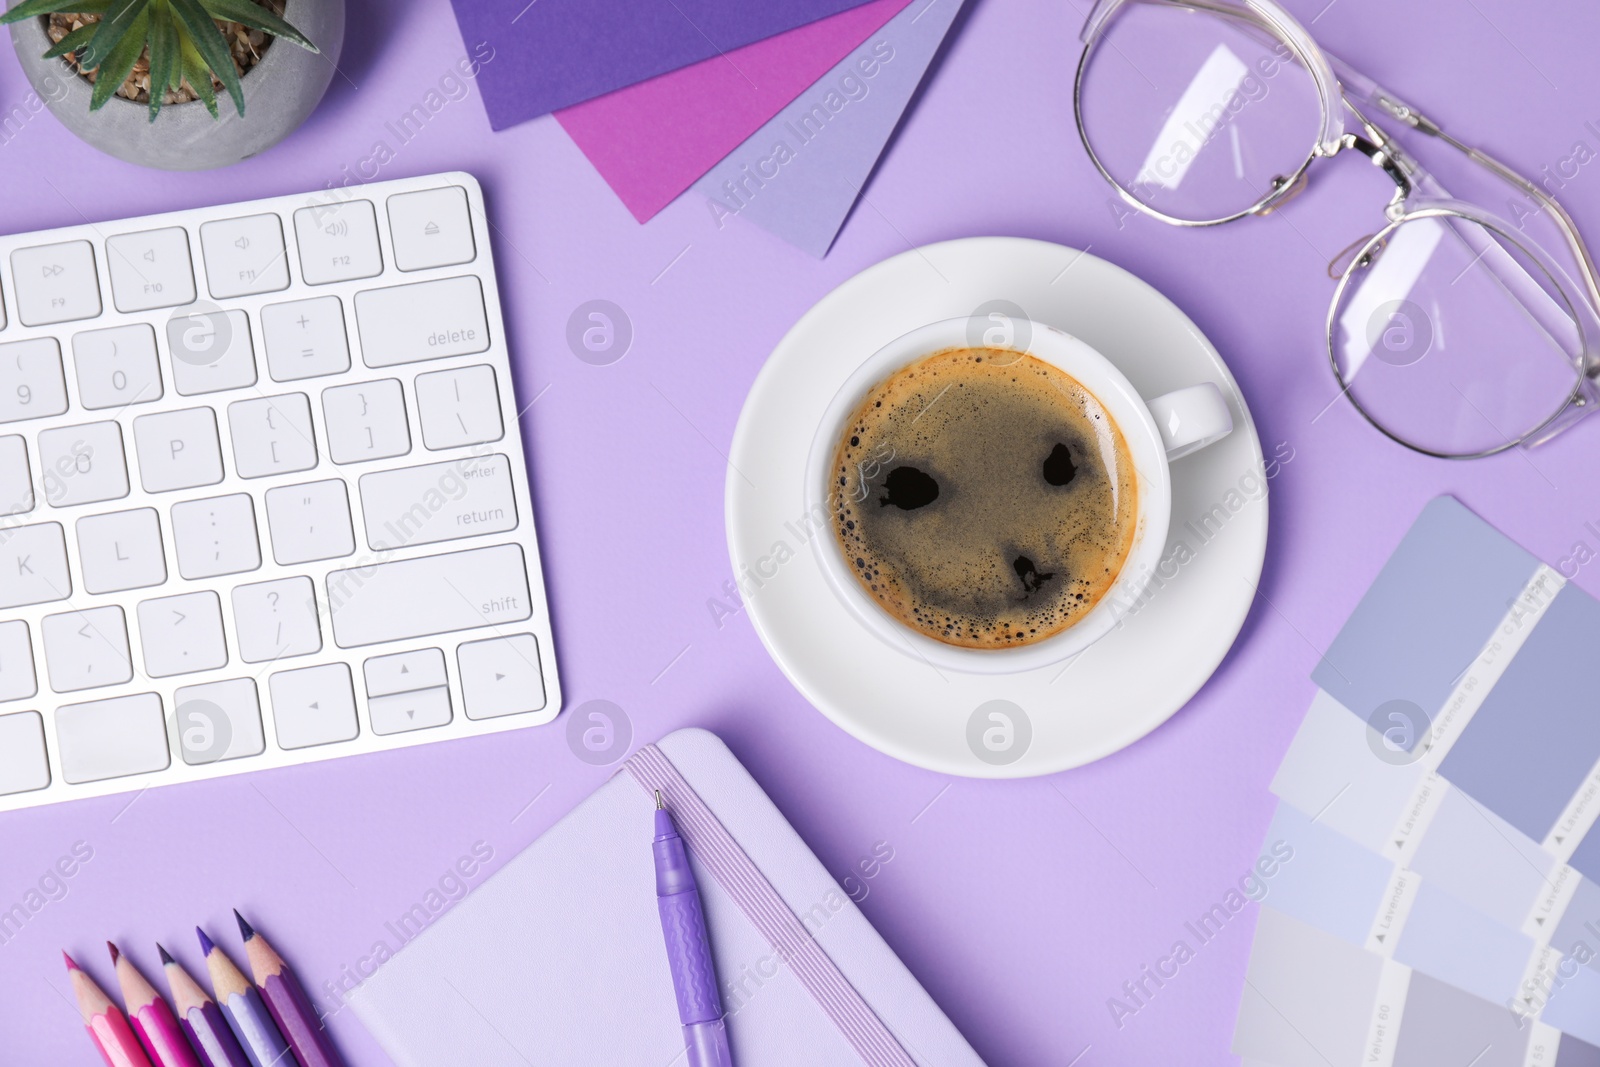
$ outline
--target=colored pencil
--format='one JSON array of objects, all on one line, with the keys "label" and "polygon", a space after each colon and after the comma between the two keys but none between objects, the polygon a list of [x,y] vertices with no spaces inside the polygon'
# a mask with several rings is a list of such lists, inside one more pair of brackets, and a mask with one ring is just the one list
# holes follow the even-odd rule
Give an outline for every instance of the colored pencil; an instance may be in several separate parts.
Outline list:
[{"label": "colored pencil", "polygon": [[303,1067],[344,1067],[344,1063],[323,1023],[296,977],[267,942],[239,913],[235,912],[256,985],[280,1030],[288,1040]]},{"label": "colored pencil", "polygon": [[251,1067],[248,1060],[215,1001],[207,995],[195,980],[162,946],[157,944],[170,989],[173,1007],[188,1038],[204,1067]]},{"label": "colored pencil", "polygon": [[76,999],[87,1031],[109,1067],[151,1067],[150,1062],[124,1015],[88,974],[81,969],[69,955],[63,953]]},{"label": "colored pencil", "polygon": [[127,1018],[149,1057],[154,1067],[200,1067],[170,1007],[126,956],[122,954],[114,943],[107,942],[121,989]]},{"label": "colored pencil", "polygon": [[203,930],[196,928],[211,978],[215,999],[245,1054],[250,1067],[295,1067],[294,1059],[260,995],[247,979],[221,949],[217,948]]}]

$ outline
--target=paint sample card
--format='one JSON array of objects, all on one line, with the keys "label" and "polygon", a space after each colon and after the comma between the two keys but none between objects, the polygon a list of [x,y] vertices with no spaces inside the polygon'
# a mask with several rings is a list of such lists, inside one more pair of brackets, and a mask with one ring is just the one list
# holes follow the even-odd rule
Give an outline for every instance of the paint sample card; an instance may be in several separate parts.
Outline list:
[{"label": "paint sample card", "polygon": [[1418,767],[1443,779],[1561,861],[1600,881],[1600,715],[1595,714],[1588,663],[1600,641],[1600,604],[1452,499],[1440,496],[1425,508],[1312,674],[1318,685],[1358,718],[1385,736],[1398,755],[1415,755]]},{"label": "paint sample card", "polygon": [[962,0],[915,0],[694,184],[694,189],[708,198],[709,209],[720,228],[737,215],[819,258],[826,255],[962,7]]},{"label": "paint sample card", "polygon": [[1271,785],[1273,793],[1302,812],[1314,813],[1316,822],[1394,863],[1400,863],[1506,927],[1536,936],[1561,917],[1583,876],[1567,868],[1494,813],[1387,743],[1384,737],[1327,694],[1317,692]]},{"label": "paint sample card", "polygon": [[1266,906],[1259,913],[1232,1049],[1247,1063],[1293,1067],[1521,1067],[1531,1064],[1578,1067],[1600,1066],[1600,1048],[1537,1023],[1522,1023],[1504,1007],[1437,980]]}]

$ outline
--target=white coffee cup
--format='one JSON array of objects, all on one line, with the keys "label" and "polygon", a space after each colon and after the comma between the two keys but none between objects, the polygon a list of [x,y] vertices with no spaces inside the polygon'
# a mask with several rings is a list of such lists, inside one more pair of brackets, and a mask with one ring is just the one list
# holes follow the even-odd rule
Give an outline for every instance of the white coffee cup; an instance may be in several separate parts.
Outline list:
[{"label": "white coffee cup", "polygon": [[1080,619],[1061,632],[1028,645],[993,650],[961,647],[931,638],[894,617],[860,586],[832,528],[833,462],[839,439],[855,409],[872,388],[906,365],[943,350],[979,346],[971,339],[972,321],[963,317],[926,325],[884,346],[853,373],[830,403],[818,427],[806,465],[805,497],[807,512],[818,529],[810,542],[830,586],[842,602],[869,630],[894,648],[939,668],[982,674],[1007,674],[1039,668],[1076,655],[1113,630],[1128,606],[1137,603],[1165,548],[1171,509],[1170,462],[1223,439],[1234,427],[1222,390],[1208,381],[1145,401],[1112,363],[1086,343],[1056,328],[1016,319],[1012,336],[1027,338],[1026,347],[1008,346],[1061,368],[1099,400],[1121,431],[1135,470],[1137,497],[1134,539],[1119,574],[1100,601]]}]

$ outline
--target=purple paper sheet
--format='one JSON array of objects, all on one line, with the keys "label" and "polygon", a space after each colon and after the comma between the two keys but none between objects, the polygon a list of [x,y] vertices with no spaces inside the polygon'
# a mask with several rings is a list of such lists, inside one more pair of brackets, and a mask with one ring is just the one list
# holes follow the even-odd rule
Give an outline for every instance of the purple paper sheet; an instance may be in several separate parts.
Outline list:
[{"label": "purple paper sheet", "polygon": [[709,207],[720,228],[735,216],[749,220],[819,258],[827,253],[956,17],[963,0],[916,0],[783,110],[695,184],[694,189],[709,198]]},{"label": "purple paper sheet", "polygon": [[756,4],[733,0],[451,0],[465,41],[493,40],[501,59],[483,72],[478,81],[493,128],[498,130],[688,65],[857,6],[866,0],[761,0]]}]

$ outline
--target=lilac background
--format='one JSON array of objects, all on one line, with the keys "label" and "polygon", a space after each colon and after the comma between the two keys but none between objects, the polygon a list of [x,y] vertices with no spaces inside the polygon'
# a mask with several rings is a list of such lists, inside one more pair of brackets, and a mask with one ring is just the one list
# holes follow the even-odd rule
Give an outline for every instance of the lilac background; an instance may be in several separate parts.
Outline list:
[{"label": "lilac background", "polygon": [[[1543,450],[1460,465],[1413,455],[1379,437],[1334,396],[1321,351],[1329,257],[1376,224],[1388,181],[1355,158],[1340,158],[1310,191],[1273,217],[1192,233],[1116,216],[1071,127],[1070,88],[1086,0],[973,0],[970,12],[831,255],[822,263],[735,219],[718,231],[705,204],[689,196],[639,227],[550,118],[492,135],[477,95],[451,104],[383,170],[384,177],[464,167],[484,180],[522,395],[549,388],[525,422],[568,707],[602,697],[626,708],[640,740],[692,723],[718,730],[838,877],[887,841],[895,856],[866,886],[863,909],[984,1057],[995,1066],[1225,1064],[1254,919],[1243,914],[1118,1030],[1106,1004],[1248,869],[1274,806],[1267,783],[1311,695],[1310,669],[1425,501],[1446,490],[1569,575],[1575,542],[1600,552],[1599,426],[1587,425]],[[952,780],[896,763],[836,730],[785,683],[741,614],[718,629],[705,605],[731,575],[722,532],[724,457],[745,391],[769,350],[807,307],[849,275],[912,244],[976,234],[1022,234],[1087,247],[1163,288],[1213,339],[1240,379],[1269,453],[1281,445],[1294,455],[1273,484],[1272,537],[1259,600],[1232,655],[1193,703],[1148,739],[1101,763],[1049,779],[1003,783]],[[151,973],[157,937],[198,968],[190,929],[198,920],[225,936],[227,908],[240,905],[286,950],[313,990],[356,960],[478,840],[504,861],[607,777],[568,750],[563,719],[545,728],[273,773],[0,816],[0,909],[81,839],[96,856],[0,955],[0,1026],[7,1065],[97,1063],[69,1005],[58,950],[69,947],[109,981],[102,940],[115,937]],[[311,189],[355,167],[465,51],[445,0],[353,0],[351,43],[326,105],[288,144],[225,173],[157,176],[95,154],[42,114],[0,143],[0,226],[16,231]],[[1600,73],[1587,43],[1600,38],[1600,11],[1580,0],[1553,0],[1537,18],[1512,1],[1290,0],[1323,42],[1455,128],[1532,170],[1599,143]],[[579,362],[564,341],[568,314],[594,297],[622,304],[637,330],[631,352],[609,368]],[[1563,193],[1578,221],[1600,235],[1600,165],[1586,165]],[[387,1062],[348,1011],[332,1026],[357,1067]],[[28,89],[11,57],[0,60],[0,113],[22,102]],[[1600,594],[1600,568],[1590,564],[1575,580]]]}]

